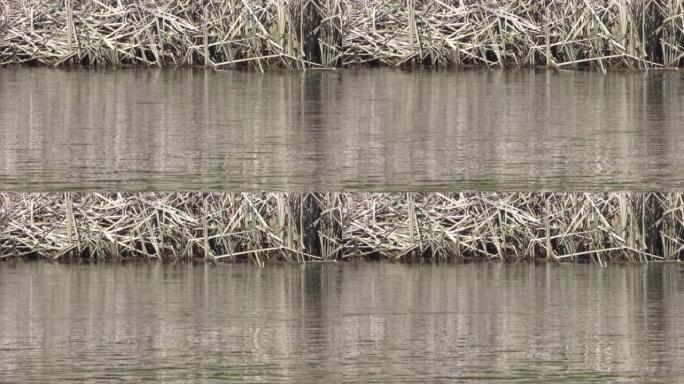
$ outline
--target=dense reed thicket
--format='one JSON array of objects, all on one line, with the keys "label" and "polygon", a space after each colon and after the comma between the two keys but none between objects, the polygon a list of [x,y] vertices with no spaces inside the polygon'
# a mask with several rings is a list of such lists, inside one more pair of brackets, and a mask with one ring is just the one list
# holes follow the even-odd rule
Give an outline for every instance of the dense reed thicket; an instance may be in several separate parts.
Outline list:
[{"label": "dense reed thicket", "polygon": [[590,260],[601,264],[611,260],[632,262],[682,259],[684,247],[684,194],[680,193],[370,193],[134,193],[130,194],[70,193],[22,194],[0,193],[0,259],[23,257],[63,260],[102,259],[208,260],[249,261],[260,264],[270,261],[284,262],[370,258],[401,260],[522,260],[545,259],[551,261]]},{"label": "dense reed thicket", "polygon": [[363,64],[403,65],[422,64],[439,66],[469,64],[495,66],[549,65],[555,67],[591,66],[603,70],[612,66],[625,68],[676,67],[684,65],[684,0],[221,0],[0,0],[0,65],[31,63],[50,65],[116,65],[120,64],[167,65],[249,66],[258,69],[274,66],[288,68],[345,66]]}]

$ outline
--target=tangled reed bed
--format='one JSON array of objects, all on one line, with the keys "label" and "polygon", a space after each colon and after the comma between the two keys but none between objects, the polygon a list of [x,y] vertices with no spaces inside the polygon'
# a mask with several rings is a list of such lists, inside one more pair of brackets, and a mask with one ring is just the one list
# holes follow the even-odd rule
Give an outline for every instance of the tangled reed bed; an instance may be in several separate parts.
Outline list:
[{"label": "tangled reed bed", "polygon": [[0,195],[0,259],[22,257],[69,261],[87,259],[99,260],[106,259],[249,261],[261,265],[267,262],[292,262],[378,258],[406,261],[419,259],[454,260],[476,259],[508,261],[542,259],[553,261],[591,261],[601,264],[611,260],[633,262],[656,260],[681,260],[684,247],[684,195],[680,193],[318,193],[141,193],[124,194],[103,193],[5,193]]},{"label": "tangled reed bed", "polygon": [[547,65],[554,67],[590,66],[603,70],[612,66],[627,68],[680,67],[684,62],[684,0],[336,0],[50,0],[0,0],[0,65],[31,63],[50,65],[117,65],[121,64],[166,65],[248,66],[260,70],[273,66],[289,68],[347,66],[367,63],[389,65],[427,64],[436,66],[469,64],[495,66]]}]

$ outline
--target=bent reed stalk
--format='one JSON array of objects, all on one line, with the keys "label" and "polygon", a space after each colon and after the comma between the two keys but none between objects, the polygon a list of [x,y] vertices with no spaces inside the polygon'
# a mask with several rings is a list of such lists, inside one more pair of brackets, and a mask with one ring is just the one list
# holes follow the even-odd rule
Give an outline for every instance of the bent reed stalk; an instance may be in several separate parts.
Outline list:
[{"label": "bent reed stalk", "polygon": [[395,66],[421,64],[438,66],[480,65],[501,67],[543,65],[558,68],[588,66],[604,71],[609,67],[632,68],[681,67],[684,63],[684,0],[391,0],[165,0],[0,0],[0,66],[27,63],[61,66],[72,65],[113,66],[124,64],[156,66],[179,65],[205,65],[213,68],[246,66],[259,70],[268,68],[340,67],[367,64]]},{"label": "bent reed stalk", "polygon": [[137,259],[142,260],[182,261],[198,259],[209,261],[247,261],[262,265],[267,262],[298,262],[328,260],[381,259],[404,261],[421,260],[492,260],[511,261],[544,259],[550,261],[590,261],[603,264],[609,261],[638,262],[657,260],[681,260],[684,256],[684,194],[680,193],[125,193],[1,193],[0,198],[0,259],[33,258],[65,261]]}]

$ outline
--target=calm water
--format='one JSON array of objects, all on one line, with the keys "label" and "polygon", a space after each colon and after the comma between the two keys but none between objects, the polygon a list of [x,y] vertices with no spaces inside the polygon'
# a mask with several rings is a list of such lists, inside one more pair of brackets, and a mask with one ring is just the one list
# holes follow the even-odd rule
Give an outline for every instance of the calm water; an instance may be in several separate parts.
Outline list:
[{"label": "calm water", "polygon": [[435,266],[376,264],[347,264],[271,266],[263,269],[241,265],[103,265],[91,266],[0,263],[0,382],[155,380],[167,382],[191,382],[221,379],[250,382],[449,381],[675,382],[684,375],[684,268],[677,265],[613,266],[603,269],[590,265],[514,265],[486,264]]},{"label": "calm water", "polygon": [[55,190],[335,190],[387,191],[392,190],[655,190],[684,189],[684,74],[676,72],[622,73],[601,74],[581,72],[554,73],[522,71],[403,72],[394,70],[372,70],[261,74],[227,71],[213,73],[185,70],[66,71],[46,69],[4,69],[0,71],[0,190],[42,191]]}]

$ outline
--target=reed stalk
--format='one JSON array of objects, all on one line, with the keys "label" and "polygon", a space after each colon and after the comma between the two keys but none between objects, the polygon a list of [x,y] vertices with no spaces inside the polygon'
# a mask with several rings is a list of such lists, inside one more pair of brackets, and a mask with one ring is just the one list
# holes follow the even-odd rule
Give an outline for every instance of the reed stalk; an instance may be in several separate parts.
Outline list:
[{"label": "reed stalk", "polygon": [[208,31],[207,23],[208,21],[207,13],[207,9],[208,8],[204,7],[203,24],[203,43],[204,63],[205,67],[209,67],[211,63],[211,60],[209,54]]}]

